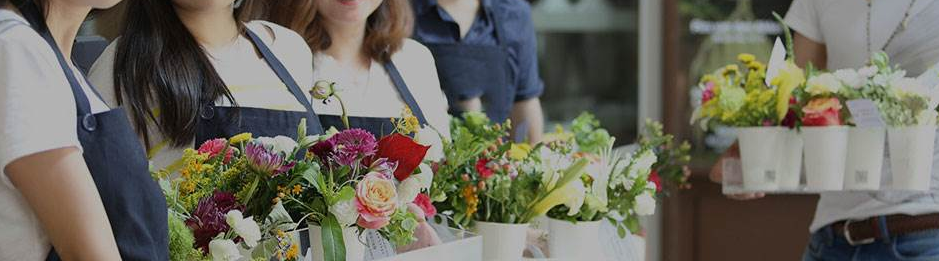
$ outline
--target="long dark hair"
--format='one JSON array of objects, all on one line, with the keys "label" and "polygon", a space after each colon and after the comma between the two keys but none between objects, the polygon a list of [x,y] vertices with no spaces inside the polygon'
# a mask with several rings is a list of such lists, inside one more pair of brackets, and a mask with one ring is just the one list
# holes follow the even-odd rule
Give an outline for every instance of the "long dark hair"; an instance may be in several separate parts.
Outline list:
[{"label": "long dark hair", "polygon": [[[194,139],[197,119],[202,105],[214,103],[218,98],[226,97],[232,104],[236,104],[231,93],[215,70],[204,50],[180,19],[170,0],[128,0],[125,16],[125,24],[117,46],[114,67],[114,87],[118,105],[126,106],[130,109],[134,126],[149,148],[151,138],[146,122],[153,121],[163,135],[176,147],[185,146]],[[159,110],[159,115],[155,115],[154,110]],[[240,16],[236,10],[235,17]]]}]

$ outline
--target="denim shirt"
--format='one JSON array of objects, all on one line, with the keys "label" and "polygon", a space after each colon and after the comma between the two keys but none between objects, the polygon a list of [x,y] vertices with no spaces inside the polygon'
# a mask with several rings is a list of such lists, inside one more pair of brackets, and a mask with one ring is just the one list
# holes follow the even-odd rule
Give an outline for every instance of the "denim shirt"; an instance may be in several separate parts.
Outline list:
[{"label": "denim shirt", "polygon": [[[525,0],[480,0],[480,11],[467,34],[461,40],[459,26],[451,16],[434,0],[411,0],[416,16],[416,23],[413,38],[424,44],[442,44],[497,45],[495,25],[502,27],[504,32],[512,32],[500,36],[507,46],[510,57],[511,74],[516,88],[515,102],[522,101],[538,97],[543,93],[544,85],[539,75],[537,56],[537,42],[531,16],[530,6]],[[492,16],[496,21],[490,21]]]}]

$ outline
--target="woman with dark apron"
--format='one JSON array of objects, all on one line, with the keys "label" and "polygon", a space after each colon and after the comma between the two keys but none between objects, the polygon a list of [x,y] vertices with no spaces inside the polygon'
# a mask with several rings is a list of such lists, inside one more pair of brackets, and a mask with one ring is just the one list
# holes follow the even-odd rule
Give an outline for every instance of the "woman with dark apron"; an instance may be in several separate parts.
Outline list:
[{"label": "woman with dark apron", "polygon": [[[419,125],[449,137],[449,120],[445,98],[440,87],[431,53],[421,44],[406,38],[411,30],[412,18],[408,0],[364,0],[354,1],[332,0],[298,0],[288,4],[267,6],[263,18],[287,26],[303,35],[313,52],[314,80],[335,82],[349,119],[349,127],[364,129],[380,137],[395,132],[394,121],[401,118],[408,110],[417,120]],[[342,120],[343,109],[340,103],[334,100],[313,103],[324,127],[342,129],[346,127]],[[439,140],[426,141],[433,148],[443,146]],[[426,222],[418,229],[433,233]],[[372,247],[384,243],[369,241]],[[439,137],[436,133],[428,136]]]},{"label": "woman with dark apron", "polygon": [[210,139],[231,137],[244,132],[252,133],[256,137],[281,135],[296,138],[296,129],[302,118],[307,120],[307,134],[324,134],[307,92],[312,85],[310,64],[312,55],[302,39],[296,33],[272,23],[261,21],[244,22],[234,0],[188,0],[156,1],[143,4],[129,0],[125,29],[122,36],[105,51],[91,70],[91,80],[101,88],[105,101],[129,105],[137,129],[149,147],[151,157],[156,168],[167,167],[180,158],[184,149],[197,146]]},{"label": "woman with dark apron", "polygon": [[539,97],[543,89],[543,84],[538,75],[536,41],[528,4],[522,0],[416,0],[412,2],[417,18],[417,25],[414,34],[415,39],[426,45],[433,52],[442,87],[447,96],[450,113],[457,116],[466,111],[484,111],[493,121],[500,122],[511,119],[515,128],[513,134],[517,140],[539,141],[543,128],[543,118]]},{"label": "woman with dark apron", "polygon": [[[155,181],[151,179],[143,149],[137,139],[122,109],[105,109],[100,112],[93,111],[92,100],[100,104],[97,94],[90,95],[85,91],[91,87],[68,61],[53,36],[60,28],[49,28],[45,18],[51,16],[40,11],[63,7],[56,2],[27,2],[19,9],[28,22],[54,52],[54,57],[65,77],[74,99],[76,114],[75,128],[85,162],[96,187],[110,226],[96,227],[90,229],[113,232],[113,239],[108,240],[110,244],[116,242],[118,257],[111,255],[88,255],[92,253],[103,254],[90,243],[91,249],[73,249],[66,246],[81,242],[65,242],[61,240],[83,240],[89,238],[52,238],[53,246],[45,260],[68,260],[86,258],[96,260],[168,260],[167,210],[165,199]],[[42,217],[42,211],[37,211],[45,229],[53,234],[62,233],[56,230],[84,229],[88,228],[51,225],[46,222],[50,217]],[[4,252],[22,251],[17,245],[4,244]],[[86,223],[85,216],[74,216],[70,225]],[[27,255],[13,255],[12,260],[30,260]],[[60,198],[63,204],[76,203],[70,198]],[[13,182],[17,182],[15,170],[9,173]],[[79,207],[96,208],[97,203]],[[61,180],[49,180],[48,183],[68,182]],[[72,41],[74,34],[68,39],[58,39],[64,41]],[[12,163],[7,170],[17,169]],[[59,243],[66,243],[64,248],[59,248]],[[24,241],[33,240],[29,238],[19,238]],[[7,253],[2,253],[0,257],[6,257]],[[24,195],[31,202],[30,195]],[[52,25],[63,26],[59,22]],[[83,87],[83,82],[90,87]],[[86,12],[92,8],[87,6]],[[57,206],[68,208],[73,206]]]}]

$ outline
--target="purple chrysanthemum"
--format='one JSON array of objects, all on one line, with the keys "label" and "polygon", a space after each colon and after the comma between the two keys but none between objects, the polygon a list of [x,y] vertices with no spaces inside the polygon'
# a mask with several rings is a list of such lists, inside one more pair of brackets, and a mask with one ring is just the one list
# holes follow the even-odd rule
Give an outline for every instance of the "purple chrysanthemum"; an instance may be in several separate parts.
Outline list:
[{"label": "purple chrysanthemum", "polygon": [[274,152],[259,142],[250,142],[245,149],[245,155],[248,161],[250,169],[258,173],[272,175],[276,175],[290,169],[294,164],[284,164],[285,156]]},{"label": "purple chrysanthemum", "polygon": [[190,217],[185,223],[193,232],[196,246],[200,248],[204,253],[208,253],[208,246],[210,242],[216,235],[229,231],[230,229],[225,216],[229,211],[234,210],[244,211],[245,207],[239,204],[232,193],[216,191],[213,195],[201,199]]},{"label": "purple chrysanthemum", "polygon": [[378,145],[374,136],[370,133],[362,129],[350,129],[338,133],[332,136],[328,141],[334,146],[333,151],[332,160],[339,164],[347,166],[351,166],[364,157],[368,157],[374,155],[377,150]]}]

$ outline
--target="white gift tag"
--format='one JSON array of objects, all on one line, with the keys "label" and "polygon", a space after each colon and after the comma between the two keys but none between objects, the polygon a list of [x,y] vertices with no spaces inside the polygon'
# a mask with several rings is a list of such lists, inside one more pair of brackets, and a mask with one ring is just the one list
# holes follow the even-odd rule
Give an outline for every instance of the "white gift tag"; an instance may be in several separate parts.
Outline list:
[{"label": "white gift tag", "polygon": [[866,99],[858,99],[856,100],[850,100],[846,102],[846,104],[857,127],[885,127],[886,125],[879,110],[873,102],[873,101]]},{"label": "white gift tag", "polygon": [[765,82],[767,86],[771,86],[772,79],[778,76],[779,72],[785,65],[786,53],[786,49],[784,45],[778,36],[775,41],[767,67],[767,71],[765,75]]},{"label": "white gift tag", "polygon": [[915,79],[923,86],[927,87],[930,92],[930,108],[936,108],[939,103],[939,64],[938,64],[931,67],[925,72],[919,76]]}]

